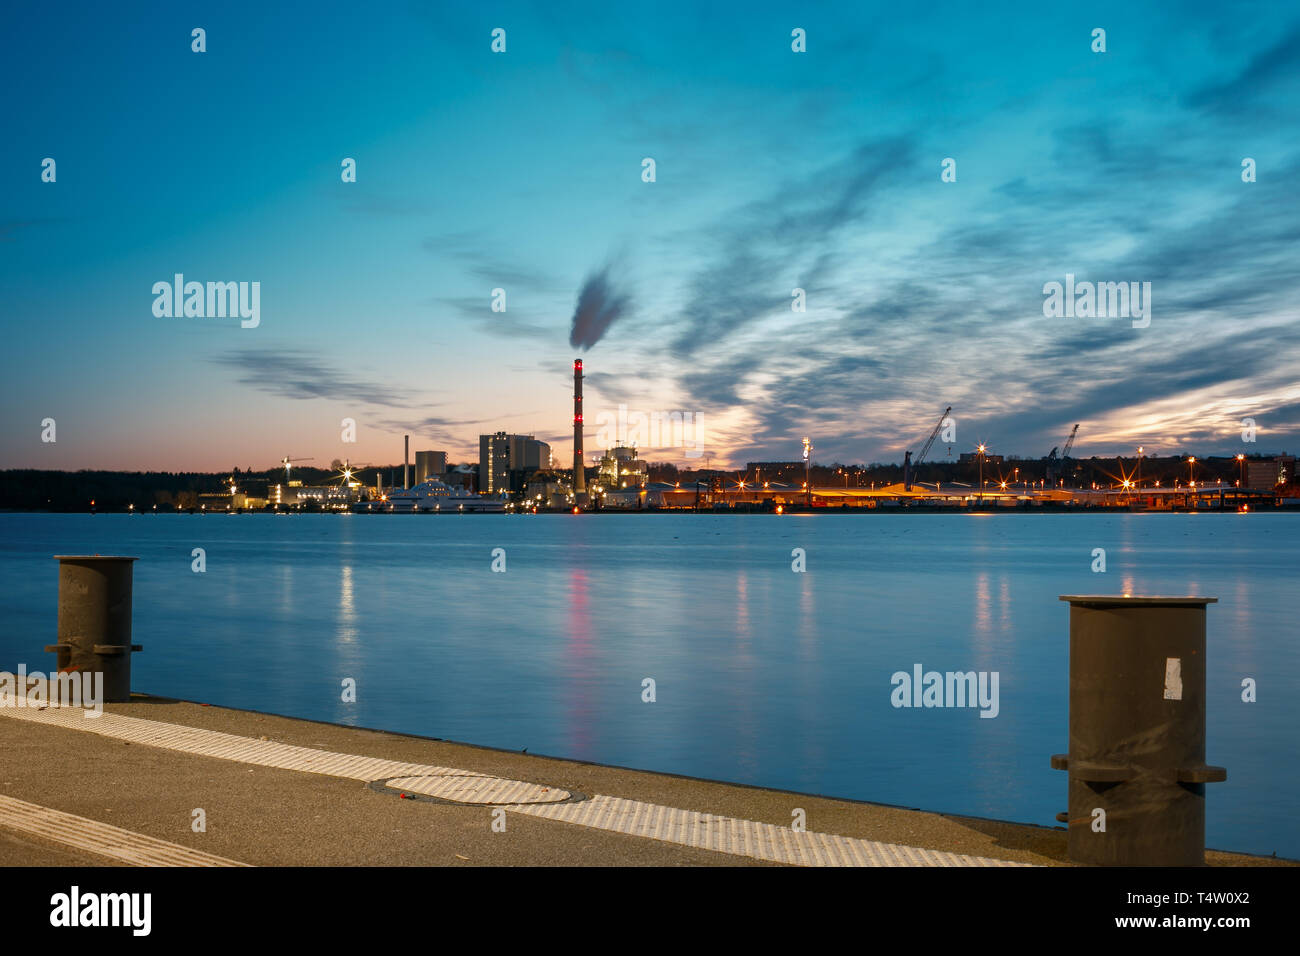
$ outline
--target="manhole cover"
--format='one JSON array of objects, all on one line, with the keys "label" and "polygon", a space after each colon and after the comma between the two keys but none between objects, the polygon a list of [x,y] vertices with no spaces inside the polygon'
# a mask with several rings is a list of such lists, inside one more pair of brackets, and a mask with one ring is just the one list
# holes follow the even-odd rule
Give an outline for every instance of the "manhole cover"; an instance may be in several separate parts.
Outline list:
[{"label": "manhole cover", "polygon": [[539,804],[569,802],[584,796],[563,789],[525,782],[485,776],[449,775],[427,775],[396,777],[374,782],[370,786],[385,792],[397,792],[463,804],[490,805]]}]

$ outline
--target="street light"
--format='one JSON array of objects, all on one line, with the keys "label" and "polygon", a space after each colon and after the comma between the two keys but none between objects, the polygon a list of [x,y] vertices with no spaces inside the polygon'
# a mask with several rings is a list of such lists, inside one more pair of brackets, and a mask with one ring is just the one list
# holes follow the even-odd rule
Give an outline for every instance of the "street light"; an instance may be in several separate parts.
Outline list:
[{"label": "street light", "polygon": [[806,504],[811,509],[811,457],[813,449],[813,445],[811,441],[807,436],[802,439],[803,449],[803,458],[805,466],[805,481],[804,485],[806,492]]},{"label": "street light", "polygon": [[986,446],[982,443],[977,446],[977,450],[979,454],[979,472],[981,497],[983,497],[984,488],[983,469]]},{"label": "street light", "polygon": [[1241,473],[1241,478],[1239,487],[1244,488],[1246,487],[1245,461],[1246,456],[1243,454],[1238,454],[1234,457],[1238,460]]}]

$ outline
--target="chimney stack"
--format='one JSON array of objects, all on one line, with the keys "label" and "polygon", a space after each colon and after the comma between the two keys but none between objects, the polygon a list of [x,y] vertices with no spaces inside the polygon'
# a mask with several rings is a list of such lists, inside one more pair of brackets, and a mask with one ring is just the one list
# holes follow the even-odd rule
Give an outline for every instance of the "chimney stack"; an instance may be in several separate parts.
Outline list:
[{"label": "chimney stack", "polygon": [[580,504],[586,499],[585,470],[583,444],[582,382],[583,372],[583,364],[581,359],[575,359],[574,364],[574,482],[575,498]]}]

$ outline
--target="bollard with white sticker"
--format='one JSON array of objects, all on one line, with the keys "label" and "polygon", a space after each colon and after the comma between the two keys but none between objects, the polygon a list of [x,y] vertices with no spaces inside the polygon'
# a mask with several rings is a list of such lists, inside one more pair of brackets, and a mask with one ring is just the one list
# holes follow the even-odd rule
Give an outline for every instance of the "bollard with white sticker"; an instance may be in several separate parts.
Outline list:
[{"label": "bollard with white sticker", "polygon": [[[1069,752],[1051,757],[1053,768],[1068,771],[1068,811],[1056,818],[1068,824],[1068,856],[1074,862],[1116,866],[1204,866],[1205,820],[1205,783],[1225,781],[1226,769],[1205,764],[1206,606],[1217,598],[1065,595],[1059,599],[1070,603],[1069,689]],[[1101,830],[1091,825],[1099,808],[1106,823]]]}]

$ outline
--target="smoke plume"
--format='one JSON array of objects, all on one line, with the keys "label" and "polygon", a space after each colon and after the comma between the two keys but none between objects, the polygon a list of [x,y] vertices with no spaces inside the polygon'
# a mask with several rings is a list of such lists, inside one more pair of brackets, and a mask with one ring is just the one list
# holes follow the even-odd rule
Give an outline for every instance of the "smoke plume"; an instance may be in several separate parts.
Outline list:
[{"label": "smoke plume", "polygon": [[570,345],[588,350],[599,341],[612,324],[631,308],[631,300],[628,294],[615,288],[615,282],[611,276],[611,266],[607,264],[586,279],[579,294],[571,323]]}]

